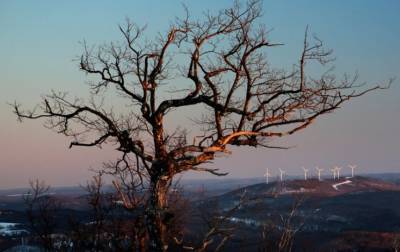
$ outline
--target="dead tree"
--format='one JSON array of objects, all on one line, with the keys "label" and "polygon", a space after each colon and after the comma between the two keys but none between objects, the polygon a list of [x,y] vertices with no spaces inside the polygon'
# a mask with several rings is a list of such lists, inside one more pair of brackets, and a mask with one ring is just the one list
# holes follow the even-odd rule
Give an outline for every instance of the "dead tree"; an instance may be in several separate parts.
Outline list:
[{"label": "dead tree", "polygon": [[53,240],[52,236],[56,228],[56,214],[61,207],[61,203],[50,195],[50,186],[46,185],[45,182],[37,180],[33,180],[29,182],[30,184],[30,189],[26,195],[24,195],[23,199],[26,206],[26,212],[30,228],[33,232],[39,239],[40,244],[42,245],[45,251],[53,251]]},{"label": "dead tree", "polygon": [[[84,52],[80,59],[80,69],[91,77],[92,97],[87,101],[77,98],[71,99],[64,93],[53,92],[43,98],[41,105],[35,110],[24,110],[16,102],[13,109],[19,119],[46,119],[46,126],[73,139],[69,147],[89,147],[116,144],[122,156],[115,164],[122,170],[127,169],[134,172],[135,181],[149,181],[143,184],[147,193],[145,214],[149,240],[148,244],[150,251],[166,251],[168,246],[166,219],[169,215],[167,195],[171,182],[175,175],[187,171],[208,172],[217,175],[224,175],[217,170],[203,165],[215,159],[217,153],[229,153],[229,146],[275,147],[270,145],[270,139],[291,135],[304,129],[321,116],[333,112],[349,100],[382,87],[378,86],[361,88],[356,76],[344,75],[343,79],[337,79],[332,71],[326,71],[316,78],[306,73],[308,64],[314,62],[327,67],[332,60],[332,51],[324,49],[323,42],[314,35],[311,40],[307,29],[297,64],[287,70],[274,68],[267,60],[267,51],[283,44],[270,42],[268,31],[258,20],[262,13],[260,0],[251,0],[245,4],[235,3],[232,7],[213,14],[208,12],[202,20],[192,20],[189,13],[182,19],[177,19],[165,36],[161,35],[152,42],[143,38],[144,29],[128,21],[126,25],[119,27],[124,40],[97,47],[89,47],[84,44]],[[169,133],[165,124],[166,118],[175,112],[191,106],[203,109],[201,114],[193,118],[200,129],[193,134],[182,128]],[[125,102],[118,111],[110,105],[110,100],[103,96],[107,90],[114,89]]]},{"label": "dead tree", "polygon": [[259,249],[261,251],[271,251],[288,252],[292,251],[293,247],[294,240],[297,233],[302,230],[305,224],[307,217],[300,213],[300,208],[306,200],[306,195],[302,194],[294,194],[291,196],[292,204],[286,213],[280,214],[276,221],[268,220],[263,224],[263,228],[261,238],[262,243]]},{"label": "dead tree", "polygon": [[[121,242],[129,233],[131,238],[129,243],[133,244],[131,251],[143,251],[135,248],[140,240],[135,234],[138,233],[140,227],[132,215],[129,219],[124,216],[125,213],[115,192],[105,187],[104,181],[102,173],[97,173],[92,180],[87,182],[87,184],[84,188],[87,193],[85,197],[87,202],[90,215],[90,219],[86,223],[82,223],[71,215],[70,223],[72,230],[70,235],[76,244],[76,249],[80,250],[101,251],[111,250],[124,251],[129,250],[128,246],[123,247]],[[129,229],[125,227],[129,225]],[[132,211],[131,207],[129,210]]]},{"label": "dead tree", "polygon": [[102,237],[104,232],[106,231],[106,218],[110,211],[113,205],[112,201],[110,202],[111,198],[106,195],[103,191],[103,185],[102,176],[103,175],[99,174],[93,177],[92,181],[88,182],[86,188],[85,188],[88,194],[86,196],[90,210],[92,214],[92,218],[89,227],[90,240],[93,251],[104,251],[104,242]]}]

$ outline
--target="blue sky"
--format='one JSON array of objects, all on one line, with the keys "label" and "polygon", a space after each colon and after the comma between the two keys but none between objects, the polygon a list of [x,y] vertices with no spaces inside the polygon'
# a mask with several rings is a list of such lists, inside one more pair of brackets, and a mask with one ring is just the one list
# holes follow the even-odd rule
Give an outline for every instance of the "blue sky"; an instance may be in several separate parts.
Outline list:
[{"label": "blue sky", "polygon": [[[40,95],[48,93],[51,89],[69,91],[72,95],[86,95],[85,76],[79,71],[77,62],[73,60],[80,55],[82,47],[79,42],[85,40],[91,45],[120,39],[117,27],[127,17],[141,25],[147,25],[147,38],[152,39],[158,32],[165,33],[172,20],[183,13],[182,3],[186,4],[193,15],[199,17],[206,9],[217,10],[231,5],[233,1],[150,1],[0,1],[0,120],[1,124],[0,137],[0,187],[24,186],[29,178],[39,177],[55,185],[80,183],[90,177],[89,169],[114,156],[111,150],[67,150],[68,140],[43,128],[40,122],[17,123],[7,102],[20,101],[28,106],[32,106],[39,101]],[[274,66],[289,67],[297,61],[299,55],[304,32],[307,25],[334,51],[336,57],[335,70],[338,74],[345,72],[352,73],[358,70],[361,80],[372,84],[393,77],[398,77],[391,89],[368,95],[349,103],[332,115],[323,118],[307,130],[281,142],[296,148],[286,151],[255,149],[246,149],[242,152],[236,151],[231,156],[217,160],[214,164],[229,173],[231,177],[258,176],[264,172],[266,166],[275,171],[279,166],[295,174],[301,174],[300,166],[316,166],[327,167],[337,164],[357,163],[364,172],[396,172],[400,170],[400,138],[398,132],[400,128],[400,90],[399,86],[400,32],[400,2],[395,0],[379,1],[354,0],[344,1],[263,1],[264,16],[260,21],[273,30],[270,39],[286,45],[270,51],[269,59]],[[199,177],[196,173],[187,177]]]}]

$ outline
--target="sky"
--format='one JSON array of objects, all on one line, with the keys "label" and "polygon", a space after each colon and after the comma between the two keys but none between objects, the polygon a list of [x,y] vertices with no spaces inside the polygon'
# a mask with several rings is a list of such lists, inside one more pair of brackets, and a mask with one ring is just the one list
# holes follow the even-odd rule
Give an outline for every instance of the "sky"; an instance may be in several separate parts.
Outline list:
[{"label": "sky", "polygon": [[[39,178],[54,186],[83,184],[93,173],[89,170],[99,167],[101,163],[116,157],[113,148],[78,148],[68,149],[69,140],[43,127],[41,121],[27,121],[19,124],[8,103],[17,101],[30,108],[40,101],[40,96],[54,90],[67,91],[74,95],[83,96],[87,94],[86,76],[80,71],[76,59],[82,52],[81,42],[85,40],[91,45],[121,39],[117,27],[128,17],[139,25],[147,25],[146,33],[149,38],[155,37],[158,32],[165,33],[174,17],[183,14],[182,2],[194,16],[200,16],[206,9],[215,10],[231,6],[234,1],[154,1],[37,1],[0,1],[0,188],[22,187],[27,185],[29,179]],[[326,170],[334,165],[358,164],[358,173],[400,172],[400,137],[398,133],[400,126],[400,51],[398,47],[400,43],[400,2],[396,0],[377,1],[363,0],[341,1],[266,1],[262,2],[264,15],[260,21],[272,30],[270,40],[286,44],[272,51],[269,57],[271,63],[278,67],[288,67],[297,62],[300,53],[305,27],[309,26],[334,52],[336,59],[335,70],[338,74],[359,72],[361,81],[373,84],[397,77],[390,89],[372,93],[348,103],[334,113],[323,117],[310,127],[296,135],[280,140],[279,144],[294,147],[288,150],[279,150],[246,148],[234,149],[232,155],[219,157],[213,165],[229,173],[228,178],[249,177],[261,177],[267,167],[276,176],[279,167],[294,175],[302,173],[301,166],[313,168],[317,165]],[[212,176],[196,173],[186,173],[184,178],[209,178]],[[177,116],[168,127],[172,128],[183,122],[185,118]]]}]

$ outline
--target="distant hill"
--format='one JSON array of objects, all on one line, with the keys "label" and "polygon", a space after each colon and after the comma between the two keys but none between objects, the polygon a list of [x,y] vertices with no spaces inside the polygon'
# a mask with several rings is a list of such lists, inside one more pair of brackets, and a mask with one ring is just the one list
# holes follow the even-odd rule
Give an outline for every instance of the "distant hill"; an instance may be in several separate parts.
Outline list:
[{"label": "distant hill", "polygon": [[[260,232],[263,226],[272,224],[278,230],[282,229],[282,218],[286,219],[295,201],[302,201],[292,221],[293,228],[302,227],[298,237],[320,237],[314,242],[316,246],[329,244],[333,239],[340,238],[343,232],[354,232],[364,234],[389,232],[394,233],[400,232],[400,185],[378,179],[358,176],[353,178],[343,178],[339,180],[328,179],[321,181],[315,179],[305,180],[290,180],[286,182],[260,183],[243,187],[215,197],[210,197],[207,201],[200,203],[210,206],[217,206],[222,212],[234,207],[242,200],[241,206],[235,211],[229,219],[241,226],[241,230],[248,230],[242,232],[241,240],[251,241],[254,233]],[[353,242],[363,241],[362,236]]]},{"label": "distant hill", "polygon": [[350,193],[364,192],[395,191],[400,191],[400,185],[375,178],[357,176],[351,178],[347,177],[336,180],[331,179],[327,179],[319,181],[318,179],[298,180],[289,180],[281,182],[273,182],[269,184],[261,183],[243,187],[232,191],[222,195],[219,197],[240,197],[246,190],[247,197],[275,197],[279,195],[290,194],[309,194],[314,197],[317,196],[324,197],[335,196]]},{"label": "distant hill", "polygon": [[[400,185],[378,179],[358,176],[351,178],[342,178],[338,180],[328,179],[320,181],[316,179],[302,180],[290,180],[282,182],[274,182],[269,184],[261,183],[243,187],[208,199],[210,201],[218,201],[220,206],[224,208],[232,207],[236,204],[243,198],[245,203],[251,205],[257,203],[261,208],[264,202],[267,208],[279,210],[285,207],[289,207],[294,197],[301,197],[307,200],[307,203],[313,202],[313,204],[349,197],[362,197],[366,194],[370,196],[382,193],[392,195],[400,195]],[[369,201],[369,203],[374,203]]]},{"label": "distant hill", "polygon": [[[228,176],[224,177],[207,179],[182,179],[177,182],[184,191],[195,192],[203,189],[213,195],[221,194],[240,188],[251,185],[260,184],[265,181],[265,177],[235,178],[231,178]],[[51,186],[51,192],[56,194],[81,195],[86,194],[86,191],[80,186]],[[373,178],[400,185],[400,173],[377,173],[375,174],[367,174],[363,175],[363,178]],[[24,188],[0,189],[0,196],[12,196],[17,197],[28,192],[29,188]],[[301,176],[287,176],[287,181],[302,181]],[[113,191],[112,185],[107,185],[106,190]],[[331,181],[331,179],[324,175],[323,181]],[[316,181],[314,178],[308,181]]]},{"label": "distant hill", "polygon": [[[293,251],[331,251],[327,248],[339,247],[346,251],[368,251],[356,249],[364,246],[375,248],[379,251],[391,248],[393,241],[399,237],[400,229],[400,184],[396,184],[396,176],[387,176],[393,178],[384,180],[374,177],[357,176],[353,178],[345,177],[338,180],[324,178],[321,182],[314,178],[307,180],[299,179],[287,180],[283,182],[260,183],[264,178],[182,181],[181,184],[193,210],[204,209],[217,212],[220,217],[236,206],[241,205],[235,211],[231,212],[227,220],[237,228],[237,232],[224,251],[234,251],[238,247],[243,247],[245,251],[259,251],[259,240],[265,227],[274,228],[272,232],[279,232],[283,229],[282,220],[288,217],[295,201],[301,202],[291,222],[292,228],[301,230],[296,234],[295,247],[300,248],[308,248]],[[50,192],[64,203],[64,208],[58,218],[62,228],[67,227],[68,216],[72,215],[83,221],[90,219],[90,213],[86,210],[85,191],[80,187],[56,187]],[[0,191],[0,221],[24,223],[26,219],[21,194],[26,193],[27,189],[16,189]],[[197,235],[204,224],[196,211],[192,211],[195,217],[188,218],[188,228],[193,236]],[[202,189],[210,191],[201,197],[193,197]],[[112,191],[112,187],[108,186],[108,190]]]}]

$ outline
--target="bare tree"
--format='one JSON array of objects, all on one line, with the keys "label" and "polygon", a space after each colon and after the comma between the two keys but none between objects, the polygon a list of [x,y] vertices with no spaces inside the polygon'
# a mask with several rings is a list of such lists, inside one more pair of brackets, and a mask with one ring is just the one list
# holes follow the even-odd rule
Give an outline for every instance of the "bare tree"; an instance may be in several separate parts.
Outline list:
[{"label": "bare tree", "polygon": [[278,251],[291,251],[292,249],[295,234],[301,229],[304,224],[304,222],[297,223],[297,225],[294,224],[294,218],[298,212],[299,208],[304,200],[303,196],[297,197],[299,196],[294,195],[293,205],[292,205],[291,209],[286,217],[282,215],[280,215],[282,227],[283,227],[282,233],[281,233],[278,245]]},{"label": "bare tree", "polygon": [[[105,187],[103,178],[104,174],[98,173],[87,184],[84,188],[87,193],[86,196],[87,203],[89,207],[90,217],[87,223],[81,223],[72,216],[70,222],[72,229],[71,236],[76,244],[76,249],[80,250],[101,251],[142,251],[139,244],[140,240],[138,234],[142,228],[138,222],[139,216],[132,215],[129,219],[126,216],[126,211],[116,196],[116,192]],[[129,234],[131,239],[125,239]],[[130,244],[123,244],[125,240]],[[133,208],[129,208],[128,211],[133,211]],[[130,228],[126,228],[129,224]]]},{"label": "bare tree", "polygon": [[30,189],[27,194],[23,197],[26,207],[26,211],[29,224],[30,224],[30,228],[33,232],[39,239],[40,244],[42,245],[45,251],[53,251],[53,242],[52,235],[56,228],[56,212],[61,208],[61,203],[50,195],[50,187],[45,182],[37,180],[33,180],[29,182],[30,184]]},{"label": "bare tree", "polygon": [[93,251],[104,251],[102,236],[106,229],[106,219],[112,209],[113,205],[112,198],[107,196],[103,191],[103,184],[102,175],[100,174],[93,177],[92,181],[88,182],[85,189],[88,193],[87,200],[91,210],[93,219],[91,219],[90,225],[90,239],[92,246]]},{"label": "bare tree", "polygon": [[193,231],[197,234],[192,234],[192,242],[185,242],[183,237],[179,241],[175,236],[174,239],[178,245],[180,245],[182,250],[187,251],[194,251],[198,252],[211,251],[222,251],[229,240],[233,237],[238,226],[230,221],[230,220],[237,211],[239,209],[243,206],[246,200],[246,190],[241,195],[237,203],[235,203],[232,207],[221,209],[219,206],[219,202],[217,199],[207,200],[203,194],[205,192],[200,192],[199,199],[192,207],[190,217],[200,227]]},{"label": "bare tree", "polygon": [[[308,76],[306,67],[308,63],[315,62],[325,66],[332,61],[332,51],[324,49],[323,42],[315,36],[310,38],[307,28],[298,63],[288,70],[274,68],[267,60],[267,51],[282,44],[271,42],[268,37],[268,31],[258,20],[262,14],[260,0],[251,0],[243,5],[237,2],[232,7],[213,14],[207,12],[202,20],[191,20],[189,13],[182,19],[177,19],[165,35],[161,35],[152,42],[143,38],[144,29],[127,20],[127,25],[119,27],[124,41],[93,47],[84,46],[84,51],[80,59],[80,70],[91,76],[100,78],[97,82],[89,82],[93,96],[86,102],[82,99],[69,99],[65,93],[52,92],[44,98],[37,110],[22,110],[19,104],[14,103],[14,111],[19,119],[46,119],[46,126],[73,139],[69,147],[81,146],[88,147],[117,144],[122,157],[115,163],[116,172],[129,170],[135,176],[131,181],[141,182],[146,192],[145,216],[149,240],[148,247],[150,251],[164,251],[168,249],[167,221],[170,211],[166,196],[174,176],[185,171],[201,171],[223,176],[218,170],[205,165],[216,158],[216,153],[229,153],[229,145],[273,148],[269,143],[272,138],[290,135],[304,129],[321,116],[332,112],[349,100],[382,87],[378,86],[361,89],[356,77],[346,75],[340,81],[330,70],[317,77]],[[195,118],[196,124],[202,126],[194,134],[182,128],[168,133],[164,119],[183,108],[195,105],[202,108],[202,113]],[[128,105],[116,113],[108,104],[106,99],[95,99],[114,87]]]}]

